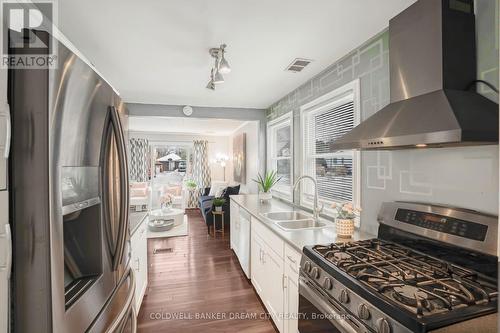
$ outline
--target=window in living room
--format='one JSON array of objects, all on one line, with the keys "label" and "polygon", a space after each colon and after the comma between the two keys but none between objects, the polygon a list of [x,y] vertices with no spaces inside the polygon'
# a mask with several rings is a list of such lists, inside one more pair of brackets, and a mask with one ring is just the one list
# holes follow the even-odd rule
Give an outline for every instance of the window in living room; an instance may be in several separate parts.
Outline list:
[{"label": "window in living room", "polygon": [[177,173],[184,178],[188,169],[190,153],[190,147],[186,145],[155,145],[152,150],[153,152],[152,157],[153,169],[153,178],[171,175]]}]

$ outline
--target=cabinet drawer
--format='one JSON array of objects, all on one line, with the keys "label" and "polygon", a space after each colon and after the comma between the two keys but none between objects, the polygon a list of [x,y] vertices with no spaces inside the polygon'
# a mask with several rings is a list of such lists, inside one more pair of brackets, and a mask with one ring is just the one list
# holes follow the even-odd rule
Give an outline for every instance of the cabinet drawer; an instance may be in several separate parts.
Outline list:
[{"label": "cabinet drawer", "polygon": [[258,234],[269,247],[282,259],[284,255],[284,241],[265,226],[264,227],[263,223],[253,217],[252,216],[251,221],[252,234],[254,232]]},{"label": "cabinet drawer", "polygon": [[284,249],[285,257],[284,255],[285,270],[285,274],[294,277],[298,280],[299,272],[300,268],[301,252],[298,252],[298,251],[287,244],[284,245]]}]

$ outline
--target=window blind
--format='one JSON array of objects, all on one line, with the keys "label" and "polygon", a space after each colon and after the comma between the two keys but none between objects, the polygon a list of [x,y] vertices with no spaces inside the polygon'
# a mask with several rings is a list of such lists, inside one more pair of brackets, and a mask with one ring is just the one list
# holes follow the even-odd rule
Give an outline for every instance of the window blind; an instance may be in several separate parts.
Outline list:
[{"label": "window blind", "polygon": [[309,146],[306,150],[306,160],[308,164],[309,174],[313,175],[317,181],[318,191],[320,198],[325,201],[332,202],[336,202],[353,201],[353,153],[349,152],[336,152],[331,148],[331,144],[336,140],[351,130],[355,125],[354,102],[351,100],[317,112],[311,111],[308,116],[308,131],[306,141]]}]

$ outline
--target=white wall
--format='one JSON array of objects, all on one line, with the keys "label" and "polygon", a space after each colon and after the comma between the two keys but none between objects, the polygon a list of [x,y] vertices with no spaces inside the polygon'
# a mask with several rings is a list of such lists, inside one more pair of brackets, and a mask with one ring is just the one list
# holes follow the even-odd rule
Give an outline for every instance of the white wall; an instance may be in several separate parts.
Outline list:
[{"label": "white wall", "polygon": [[230,170],[231,168],[230,180],[234,183],[232,168],[232,163],[231,159],[233,150],[233,137],[242,133],[246,133],[246,184],[241,184],[240,193],[258,193],[258,186],[252,179],[256,178],[259,172],[260,161],[265,160],[265,151],[259,154],[259,121],[249,121],[234,132],[229,141],[230,153]]},{"label": "white wall", "polygon": [[[211,172],[212,180],[223,180],[224,176],[222,167],[215,161],[217,154],[224,154],[228,156],[232,156],[232,149],[230,149],[230,137],[226,136],[213,136],[193,135],[179,134],[159,133],[137,132],[129,132],[129,138],[143,138],[147,139],[152,143],[181,143],[192,144],[194,140],[208,140],[208,153],[209,165]],[[230,180],[232,176],[232,170],[230,164],[226,168],[226,180]]]},{"label": "white wall", "polygon": [[362,152],[362,158],[363,178],[362,199],[363,212],[360,227],[375,234],[378,227],[376,216],[382,202],[398,200],[448,205],[472,209],[496,215],[498,214],[498,180],[499,161],[498,146],[482,146],[474,147],[412,150],[377,152]]}]

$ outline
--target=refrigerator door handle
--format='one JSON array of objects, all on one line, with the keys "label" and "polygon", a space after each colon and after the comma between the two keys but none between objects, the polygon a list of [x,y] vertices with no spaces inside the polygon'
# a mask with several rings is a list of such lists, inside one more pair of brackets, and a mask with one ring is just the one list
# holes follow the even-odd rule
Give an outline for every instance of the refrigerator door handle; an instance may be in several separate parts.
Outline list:
[{"label": "refrigerator door handle", "polygon": [[113,265],[113,270],[117,269],[123,258],[124,254],[129,221],[128,210],[129,209],[128,196],[129,187],[128,182],[128,173],[126,149],[125,141],[118,112],[114,106],[110,106],[112,126],[116,142],[119,161],[120,193],[121,197],[120,204],[120,222],[118,228],[116,250]]},{"label": "refrigerator door handle", "polygon": [[6,276],[7,280],[9,280],[11,275],[12,263],[12,242],[10,226],[9,224],[5,224],[5,229],[3,234],[0,234],[0,238],[4,239],[6,252],[5,255],[5,264],[1,266],[0,265],[0,270],[2,270],[6,272]]},{"label": "refrigerator door handle", "polygon": [[12,239],[10,225],[6,223],[5,228],[5,235],[7,244],[6,263],[5,268],[7,271],[7,279],[10,280],[12,267]]},{"label": "refrigerator door handle", "polygon": [[5,135],[4,150],[4,154],[3,154],[5,159],[8,159],[10,153],[11,137],[11,121],[10,108],[8,103],[4,103],[1,113],[1,116],[5,117]]}]

